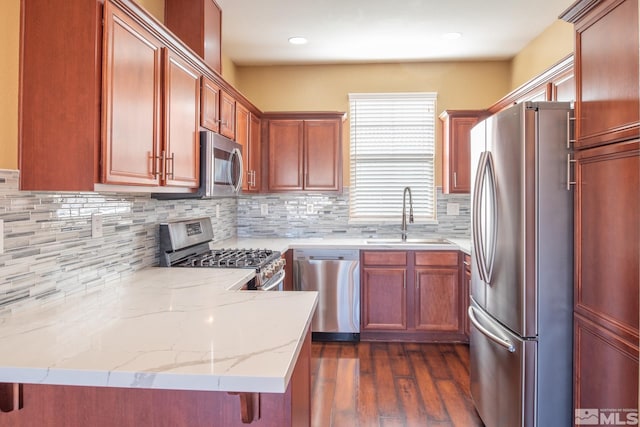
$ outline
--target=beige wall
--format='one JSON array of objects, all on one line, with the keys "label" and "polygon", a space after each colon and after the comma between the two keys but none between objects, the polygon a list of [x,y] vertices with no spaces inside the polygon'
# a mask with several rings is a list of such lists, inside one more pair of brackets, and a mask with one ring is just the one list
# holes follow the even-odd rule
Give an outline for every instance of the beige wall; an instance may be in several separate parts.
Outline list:
[{"label": "beige wall", "polygon": [[511,83],[510,90],[517,88],[570,54],[574,52],[574,29],[572,24],[559,20],[557,20],[542,33],[532,41],[512,59],[511,70]]},{"label": "beige wall", "polygon": [[146,10],[157,19],[161,22],[164,22],[164,7],[165,5],[164,0],[133,0]]},{"label": "beige wall", "polygon": [[0,125],[0,169],[17,169],[18,165],[17,143],[18,139],[18,78],[19,56],[19,30],[20,0],[1,0],[0,5]]},{"label": "beige wall", "polygon": [[[263,111],[321,110],[348,111],[348,94],[363,92],[438,92],[437,104],[438,114],[445,109],[479,109],[487,107],[502,97],[509,91],[510,71],[509,61],[483,62],[413,63],[387,64],[343,65],[289,66],[237,67],[237,84],[239,89]],[[346,121],[343,134],[345,184],[349,184],[348,149],[349,120]],[[436,159],[441,159],[440,121],[437,120]],[[440,183],[440,165],[438,160],[436,174],[438,183]]]}]

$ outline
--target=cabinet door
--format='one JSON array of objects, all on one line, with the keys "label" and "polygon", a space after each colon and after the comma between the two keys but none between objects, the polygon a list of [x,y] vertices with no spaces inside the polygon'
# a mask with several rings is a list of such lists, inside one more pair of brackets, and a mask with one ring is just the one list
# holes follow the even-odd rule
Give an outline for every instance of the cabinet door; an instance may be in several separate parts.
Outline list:
[{"label": "cabinet door", "polygon": [[462,309],[462,316],[464,320],[464,331],[466,336],[469,337],[470,335],[470,320],[467,311],[470,304],[471,275],[471,261],[470,256],[465,254],[463,264],[464,269],[463,276],[463,290],[464,294],[463,299],[464,303]]},{"label": "cabinet door", "polygon": [[249,192],[259,192],[261,187],[261,173],[262,169],[261,164],[262,152],[261,154],[262,147],[261,140],[262,142],[261,131],[261,120],[251,112],[250,116],[249,143],[249,167],[252,177],[251,181],[249,183]]},{"label": "cabinet door", "polygon": [[342,164],[341,163],[341,147],[340,140],[341,120],[304,120],[304,140],[305,144],[304,157],[304,168],[305,172],[304,181],[304,190],[320,190],[335,191],[340,190],[341,185],[340,181]]},{"label": "cabinet door", "polygon": [[251,173],[249,168],[250,150],[249,134],[250,112],[244,106],[237,102],[236,107],[236,118],[235,122],[236,128],[235,132],[236,142],[242,146],[243,164],[243,168],[244,174],[242,184],[242,190],[246,192],[249,188],[249,184],[251,180]]},{"label": "cabinet door", "polygon": [[165,9],[164,24],[197,54],[201,57],[208,66],[219,74],[221,73],[221,16],[222,12],[214,0],[194,0],[186,2],[182,0],[164,0]]},{"label": "cabinet door", "polygon": [[165,185],[197,188],[199,184],[200,149],[199,141],[200,103],[200,73],[192,66],[167,48],[165,58],[165,70],[164,101],[165,115],[164,119],[165,127]]},{"label": "cabinet door", "polygon": [[432,268],[415,268],[415,327],[419,330],[455,332],[460,330],[459,287],[458,269]]},{"label": "cabinet door", "polygon": [[217,133],[220,131],[220,87],[211,80],[203,76],[201,83],[201,112],[200,125],[205,128]]},{"label": "cabinet door", "polygon": [[576,84],[577,98],[575,115],[578,119],[576,125],[577,147],[587,147],[638,136],[640,120],[639,49],[638,14],[638,0],[613,0],[601,2],[576,25]]},{"label": "cabinet door", "polygon": [[[581,316],[577,314],[574,319],[574,368],[576,382],[575,386],[574,403],[576,409],[589,408],[637,408],[638,400],[638,378],[639,370],[638,359],[639,355],[637,338],[634,342],[628,342]],[[621,412],[623,424],[626,424],[626,414]],[[638,423],[629,423],[630,426]]]},{"label": "cabinet door", "polygon": [[362,296],[362,327],[366,330],[407,330],[406,304],[406,268],[374,267],[363,267]]},{"label": "cabinet door", "polygon": [[105,30],[103,85],[103,135],[102,158],[102,183],[113,184],[159,185],[161,169],[160,154],[161,122],[161,42],[130,18],[107,2],[105,6],[104,26]]},{"label": "cabinet door", "polygon": [[220,92],[220,134],[221,134],[231,139],[235,139],[235,124],[236,112],[235,114],[236,104],[235,99],[229,94],[222,89]]},{"label": "cabinet door", "polygon": [[268,163],[269,167],[268,188],[271,191],[282,191],[303,190],[302,168],[303,164],[303,121],[297,120],[271,120],[268,127],[269,131]]},{"label": "cabinet door", "polygon": [[577,180],[575,213],[576,229],[576,274],[574,303],[576,312],[586,316],[620,334],[628,335],[628,339],[638,339],[639,320],[640,254],[640,190],[640,141],[614,144],[577,152],[576,175]]},{"label": "cabinet door", "polygon": [[442,177],[443,189],[443,193],[447,194],[454,193],[470,193],[471,168],[470,161],[470,131],[484,115],[484,111],[468,110],[458,110],[454,111],[446,111],[439,117],[442,121],[443,139],[443,172]]}]

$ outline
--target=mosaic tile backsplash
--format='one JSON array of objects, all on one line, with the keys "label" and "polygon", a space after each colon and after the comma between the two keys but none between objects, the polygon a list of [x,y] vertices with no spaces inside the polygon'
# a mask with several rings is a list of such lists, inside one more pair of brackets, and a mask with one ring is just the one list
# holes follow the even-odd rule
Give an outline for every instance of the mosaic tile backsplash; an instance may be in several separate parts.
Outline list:
[{"label": "mosaic tile backsplash", "polygon": [[[386,224],[367,224],[349,223],[349,192],[346,186],[342,194],[330,193],[298,193],[245,196],[238,197],[238,222],[237,233],[239,237],[301,237],[305,238],[322,237],[348,237],[363,238],[388,236],[400,237],[401,225],[401,216],[398,215],[397,221]],[[408,236],[470,238],[470,195],[447,195],[437,188],[437,223],[420,223],[408,224]],[[447,206],[450,203],[458,205],[458,215],[447,215]],[[261,205],[267,205],[268,215],[261,215]],[[313,205],[312,213],[307,213],[307,205]]]},{"label": "mosaic tile backsplash", "polygon": [[[226,198],[207,200],[188,200],[162,201],[151,199],[149,194],[28,192],[18,191],[18,171],[0,170],[0,217],[4,222],[4,253],[0,255],[0,310],[17,309],[34,304],[38,304],[79,292],[87,292],[102,285],[108,281],[142,268],[158,264],[158,224],[164,221],[205,216],[212,217],[216,241],[234,236],[236,231],[237,198]],[[91,238],[91,215],[95,213],[101,214],[103,219],[103,238]],[[216,219],[216,205],[220,206],[220,219]]]},{"label": "mosaic tile backsplash", "polygon": [[[328,193],[255,195],[205,200],[154,200],[148,194],[110,193],[27,192],[18,190],[19,171],[0,170],[0,218],[4,223],[4,253],[0,254],[0,312],[45,304],[73,294],[98,289],[107,282],[142,268],[158,264],[158,226],[159,222],[206,216],[211,217],[216,241],[237,235],[241,237],[346,237],[400,236],[400,222],[382,225],[348,224],[348,188],[342,194]],[[465,195],[443,195],[438,188],[438,224],[408,224],[409,234],[450,237],[469,237],[469,197]],[[91,214],[102,214],[103,237],[91,238]],[[446,215],[447,203],[459,204],[459,215]],[[261,206],[267,204],[269,212],[266,216],[261,214]],[[307,213],[307,206],[311,203],[314,213]],[[220,216],[216,219],[216,206],[219,206]]]}]

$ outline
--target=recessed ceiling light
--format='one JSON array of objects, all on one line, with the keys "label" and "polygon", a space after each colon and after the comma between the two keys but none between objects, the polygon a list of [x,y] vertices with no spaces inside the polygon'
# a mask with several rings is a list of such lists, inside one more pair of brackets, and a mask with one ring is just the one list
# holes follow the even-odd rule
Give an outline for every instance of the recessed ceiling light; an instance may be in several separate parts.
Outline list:
[{"label": "recessed ceiling light", "polygon": [[307,43],[308,41],[306,38],[302,37],[292,37],[288,39],[289,43],[296,45],[303,45]]},{"label": "recessed ceiling light", "polygon": [[458,39],[462,37],[462,34],[459,32],[448,32],[450,33],[446,33],[442,34],[441,38],[447,40],[454,40]]}]

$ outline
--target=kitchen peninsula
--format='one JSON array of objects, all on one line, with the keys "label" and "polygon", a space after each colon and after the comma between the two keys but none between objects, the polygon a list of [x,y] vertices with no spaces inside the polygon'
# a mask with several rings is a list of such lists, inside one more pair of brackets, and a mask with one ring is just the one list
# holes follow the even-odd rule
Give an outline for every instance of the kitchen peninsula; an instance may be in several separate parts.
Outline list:
[{"label": "kitchen peninsula", "polygon": [[168,426],[237,426],[251,423],[257,426],[301,426],[310,424],[310,322],[318,300],[315,292],[254,292],[238,290],[255,274],[249,269],[183,269],[147,268],[89,293],[50,303],[42,307],[27,309],[0,318],[0,426]]}]

